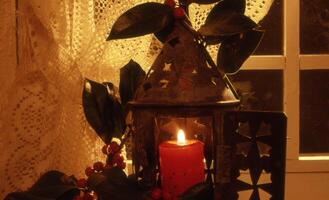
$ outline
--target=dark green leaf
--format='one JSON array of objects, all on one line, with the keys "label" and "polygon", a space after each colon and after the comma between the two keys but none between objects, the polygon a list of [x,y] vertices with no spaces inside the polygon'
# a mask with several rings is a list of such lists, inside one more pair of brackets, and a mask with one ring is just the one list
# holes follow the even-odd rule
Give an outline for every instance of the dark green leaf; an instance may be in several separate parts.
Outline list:
[{"label": "dark green leaf", "polygon": [[173,16],[171,8],[167,5],[158,3],[145,3],[136,6],[130,9],[120,16],[116,21],[113,26],[109,36],[107,39],[108,40],[126,38],[135,37],[157,32],[165,28],[169,24],[173,21]]},{"label": "dark green leaf", "polygon": [[162,42],[163,43],[165,43],[168,37],[172,32],[174,27],[174,20],[173,20],[169,22],[168,25],[159,31],[155,33],[154,34],[158,40]]},{"label": "dark green leaf", "polygon": [[103,172],[92,176],[88,178],[94,181],[92,189],[97,193],[98,199],[103,200],[109,200],[107,199],[116,200],[132,200],[130,199],[142,200],[143,192],[139,190],[138,186],[135,184],[129,184],[134,181],[128,179],[126,175],[123,170],[117,167],[112,167],[114,168],[104,170]]},{"label": "dark green leaf", "polygon": [[212,184],[201,182],[203,183],[199,183],[191,187],[185,192],[181,195],[179,199],[182,200],[201,200],[210,199],[214,199],[213,188]]},{"label": "dark green leaf", "polygon": [[5,200],[55,200],[55,198],[49,198],[41,197],[34,195],[29,192],[13,192],[15,193],[11,193],[7,195],[4,199]]},{"label": "dark green leaf", "polygon": [[108,182],[114,185],[119,186],[126,186],[128,182],[128,180],[127,176],[123,170],[121,168],[117,167],[112,167],[114,168],[107,169],[103,171],[103,175],[106,177]]},{"label": "dark green leaf", "polygon": [[207,36],[203,39],[205,40],[207,45],[216,45],[220,43],[228,37],[230,36]]},{"label": "dark green leaf", "polygon": [[127,178],[127,184],[131,187],[138,187],[138,176],[135,174],[130,174]]},{"label": "dark green leaf", "polygon": [[186,0],[191,3],[206,4],[210,4],[215,3],[223,0]]},{"label": "dark green leaf", "polygon": [[89,189],[93,190],[99,186],[101,184],[105,182],[107,182],[107,178],[104,174],[100,173],[93,173],[92,175],[88,177],[87,184]]},{"label": "dark green leaf", "polygon": [[211,18],[218,13],[228,11],[234,12],[232,11],[242,14],[244,14],[246,5],[246,0],[224,0],[216,4],[216,5],[209,13],[207,18],[209,19]]},{"label": "dark green leaf", "polygon": [[112,83],[106,83],[102,84],[87,79],[85,82],[85,86],[83,92],[83,106],[85,115],[87,120],[96,132],[102,139],[105,143],[109,143],[113,136],[120,137],[123,131],[125,125],[122,107],[119,101],[115,96],[114,87]]},{"label": "dark green leaf", "polygon": [[247,32],[235,35],[224,41],[222,43],[219,50],[217,58],[217,65],[223,69],[227,73],[233,73],[237,72],[245,61],[255,50],[259,44],[263,36],[264,32],[256,30],[252,30]]},{"label": "dark green leaf", "polygon": [[79,190],[76,186],[70,185],[58,185],[54,186],[45,186],[36,190],[30,191],[29,192],[33,195],[46,198],[53,199],[57,199],[69,196],[71,198],[76,195],[79,194]]},{"label": "dark green leaf", "polygon": [[141,82],[145,77],[145,73],[139,64],[132,60],[130,60],[129,63],[120,69],[120,81],[119,90],[121,98],[121,101],[124,106],[131,100],[133,99],[135,92],[137,88]]},{"label": "dark green leaf", "polygon": [[58,200],[71,199],[79,193],[79,189],[75,185],[75,180],[71,177],[67,176],[61,172],[57,171],[49,171],[40,177],[36,183],[26,192],[18,192],[9,194],[5,199],[8,200],[36,200]]},{"label": "dark green leaf", "polygon": [[143,198],[143,192],[137,189],[139,188],[135,187],[126,187],[116,186],[108,182],[103,182],[97,186],[94,190],[99,200],[143,200],[146,198]]},{"label": "dark green leaf", "polygon": [[222,1],[217,4],[212,10],[209,14],[206,20],[204,25],[199,29],[199,33],[204,36],[223,36],[232,35],[250,30],[258,26],[257,24],[249,18],[242,13],[243,6],[237,7],[233,4],[225,3],[228,1]]},{"label": "dark green leaf", "polygon": [[70,185],[74,184],[67,181],[65,181],[68,177],[63,173],[62,172],[53,170],[54,171],[49,171],[42,175],[30,189],[31,191],[42,188],[46,186],[52,186],[65,184]]}]

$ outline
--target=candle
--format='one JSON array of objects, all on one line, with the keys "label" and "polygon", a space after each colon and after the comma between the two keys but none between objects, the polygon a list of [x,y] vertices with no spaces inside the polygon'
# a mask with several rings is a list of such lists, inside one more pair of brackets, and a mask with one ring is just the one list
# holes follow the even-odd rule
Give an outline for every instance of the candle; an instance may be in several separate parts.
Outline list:
[{"label": "candle", "polygon": [[183,130],[178,130],[177,141],[167,141],[159,145],[160,167],[160,172],[162,191],[168,193],[172,196],[177,197],[189,188],[195,184],[204,181],[204,167],[203,158],[204,160],[203,151],[203,143],[197,140],[185,140],[185,135]]}]

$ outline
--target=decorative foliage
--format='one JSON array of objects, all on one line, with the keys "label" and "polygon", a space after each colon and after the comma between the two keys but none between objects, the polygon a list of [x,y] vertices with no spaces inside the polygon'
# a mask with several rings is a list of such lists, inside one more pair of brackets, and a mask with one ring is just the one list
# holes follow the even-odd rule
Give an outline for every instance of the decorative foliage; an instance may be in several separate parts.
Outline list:
[{"label": "decorative foliage", "polygon": [[189,0],[187,1],[191,3],[206,4],[210,4],[215,3],[223,0]]},{"label": "decorative foliage", "polygon": [[70,177],[61,172],[57,171],[49,171],[40,177],[38,181],[27,191],[23,192],[15,192],[10,194],[5,197],[5,200],[23,200],[21,199],[28,200],[62,200],[71,199],[78,194],[79,194],[79,190],[76,185],[76,180],[74,177]]},{"label": "decorative foliage", "polygon": [[225,2],[231,2],[227,0],[219,3],[212,9],[207,18],[204,25],[198,31],[201,35],[206,36],[222,36],[231,35],[243,32],[257,27],[257,24],[249,18],[241,13],[245,9],[239,5]]},{"label": "decorative foliage", "polygon": [[83,106],[85,115],[87,120],[92,127],[105,143],[109,143],[114,136],[120,137],[123,131],[125,126],[123,112],[121,104],[115,95],[114,85],[111,83],[99,83],[86,79],[84,88],[83,93]]},{"label": "decorative foliage", "polygon": [[226,73],[233,73],[237,72],[247,58],[252,54],[259,44],[263,36],[264,32],[265,31],[251,30],[246,32],[232,36],[223,41],[218,52],[217,63],[219,67],[223,68]]},{"label": "decorative foliage", "polygon": [[167,38],[173,30],[176,23],[180,23],[191,24],[188,18],[187,13],[189,4],[193,3],[204,4],[208,4],[217,3],[210,12],[205,22],[197,32],[192,27],[188,27],[189,31],[193,34],[199,43],[207,45],[215,45],[222,43],[223,47],[219,49],[218,55],[221,57],[217,64],[219,68],[227,73],[234,73],[238,71],[246,59],[254,52],[262,38],[263,33],[259,30],[259,26],[251,19],[244,15],[246,4],[246,0],[181,0],[177,6],[173,0],[166,0],[164,4],[154,3],[145,3],[134,7],[122,14],[115,23],[107,40],[113,39],[128,38],[153,33],[162,42],[166,42]]},{"label": "decorative foliage", "polygon": [[119,90],[121,98],[122,105],[126,105],[128,101],[132,100],[138,85],[139,85],[144,78],[145,76],[145,72],[144,72],[139,64],[132,60],[130,60],[129,63],[120,69],[120,81]]},{"label": "decorative foliage", "polygon": [[124,38],[135,37],[157,32],[161,30],[171,23],[173,19],[173,15],[172,14],[171,9],[168,5],[157,3],[145,3],[136,6],[130,9],[121,15],[114,24],[112,28],[111,32],[108,38],[108,40]]}]

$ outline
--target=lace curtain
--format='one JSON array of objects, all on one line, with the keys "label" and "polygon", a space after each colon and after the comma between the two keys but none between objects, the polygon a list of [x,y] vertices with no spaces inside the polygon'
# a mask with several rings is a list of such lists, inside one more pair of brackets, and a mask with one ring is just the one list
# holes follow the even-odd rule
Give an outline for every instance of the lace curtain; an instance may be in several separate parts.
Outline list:
[{"label": "lace curtain", "polygon": [[[43,172],[53,169],[57,169],[69,175],[73,174],[78,177],[83,177],[85,167],[96,161],[105,159],[101,152],[102,142],[87,123],[83,113],[81,97],[84,77],[101,82],[110,81],[118,86],[119,80],[119,69],[132,58],[147,70],[161,49],[161,44],[151,35],[131,39],[105,42],[107,35],[115,19],[122,13],[135,5],[147,1],[141,0],[53,0],[49,1],[39,0],[19,0],[17,14],[18,28],[18,52],[19,63],[13,71],[14,76],[2,93],[0,122],[1,127],[0,144],[0,198],[4,197],[8,192],[24,190],[31,186]],[[246,14],[256,21],[261,19],[270,7],[272,0],[247,0],[247,7]],[[199,28],[212,6],[206,5],[201,6],[192,4],[190,14],[194,26]],[[8,82],[9,77],[1,76],[1,82]],[[215,55],[216,45],[208,49]],[[16,0],[5,0],[12,5]],[[10,20],[13,24],[16,20]]]}]

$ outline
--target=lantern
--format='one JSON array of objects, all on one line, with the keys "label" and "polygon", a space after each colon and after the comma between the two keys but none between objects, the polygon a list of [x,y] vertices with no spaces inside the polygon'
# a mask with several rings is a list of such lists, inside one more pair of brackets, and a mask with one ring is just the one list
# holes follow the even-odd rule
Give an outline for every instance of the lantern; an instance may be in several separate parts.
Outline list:
[{"label": "lantern", "polygon": [[159,162],[158,147],[162,142],[172,139],[176,139],[176,135],[179,129],[184,130],[187,139],[196,139],[204,142],[204,148],[206,176],[206,181],[212,181],[213,166],[218,167],[216,156],[221,151],[218,147],[221,143],[221,113],[225,110],[230,110],[235,109],[239,102],[237,95],[227,77],[221,73],[215,68],[206,51],[204,46],[200,44],[182,22],[176,22],[173,31],[168,37],[160,53],[147,74],[145,79],[138,88],[134,99],[130,103],[132,108],[134,129],[132,151],[132,157],[135,173],[139,175],[141,179],[141,184],[146,187],[151,187],[157,184],[159,173]]}]

